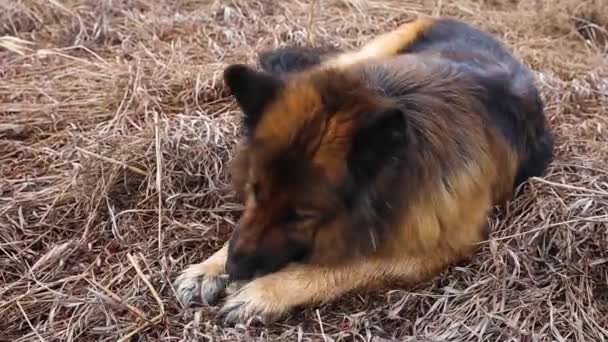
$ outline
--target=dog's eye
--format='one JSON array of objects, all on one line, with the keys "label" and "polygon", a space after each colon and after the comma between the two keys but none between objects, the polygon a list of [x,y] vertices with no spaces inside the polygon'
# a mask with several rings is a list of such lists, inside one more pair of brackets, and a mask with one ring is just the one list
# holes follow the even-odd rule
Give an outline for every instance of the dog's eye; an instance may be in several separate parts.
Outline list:
[{"label": "dog's eye", "polygon": [[251,192],[253,196],[257,198],[259,196],[260,190],[260,183],[258,182],[251,182],[246,185],[246,186],[248,190],[249,191]]},{"label": "dog's eye", "polygon": [[302,218],[302,217],[298,212],[293,209],[288,209],[285,214],[283,218],[283,223],[288,224],[299,222]]},{"label": "dog's eye", "polygon": [[283,223],[286,224],[293,224],[298,223],[314,218],[314,216],[310,213],[305,212],[303,211],[299,211],[295,209],[288,209],[285,213],[284,217],[283,218]]}]

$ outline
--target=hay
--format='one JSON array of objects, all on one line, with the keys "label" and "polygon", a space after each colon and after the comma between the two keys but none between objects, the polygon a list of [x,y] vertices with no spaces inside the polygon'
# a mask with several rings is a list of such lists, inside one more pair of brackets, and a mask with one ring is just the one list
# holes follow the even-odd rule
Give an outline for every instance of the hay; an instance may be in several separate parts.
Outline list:
[{"label": "hay", "polygon": [[[0,296],[0,340],[23,341],[57,340],[78,341],[111,341],[279,339],[326,340],[381,340],[530,341],[535,340],[602,341],[608,339],[608,115],[608,43],[608,17],[603,0],[513,1],[377,1],[333,0],[309,2],[231,1],[69,0],[65,1],[17,0],[0,2]],[[171,280],[189,263],[200,261],[219,247],[230,232],[241,207],[229,188],[225,167],[239,132],[237,111],[218,78],[224,66],[232,62],[253,62],[257,51],[287,42],[352,48],[418,13],[456,16],[501,36],[527,64],[536,69],[552,126],[557,132],[557,159],[544,179],[531,180],[522,196],[492,220],[493,233],[472,261],[452,268],[436,279],[410,290],[394,288],[366,295],[352,295],[329,305],[305,309],[271,327],[223,327],[213,320],[216,308],[200,312],[184,311],[175,300]]]}]

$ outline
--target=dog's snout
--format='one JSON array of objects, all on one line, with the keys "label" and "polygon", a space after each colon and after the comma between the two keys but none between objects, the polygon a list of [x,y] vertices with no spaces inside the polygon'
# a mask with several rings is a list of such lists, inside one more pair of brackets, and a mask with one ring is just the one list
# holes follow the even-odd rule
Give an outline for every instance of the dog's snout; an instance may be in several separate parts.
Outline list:
[{"label": "dog's snout", "polygon": [[237,252],[234,252],[229,255],[226,265],[226,270],[231,280],[239,281],[252,279],[256,271],[257,264],[256,257]]}]

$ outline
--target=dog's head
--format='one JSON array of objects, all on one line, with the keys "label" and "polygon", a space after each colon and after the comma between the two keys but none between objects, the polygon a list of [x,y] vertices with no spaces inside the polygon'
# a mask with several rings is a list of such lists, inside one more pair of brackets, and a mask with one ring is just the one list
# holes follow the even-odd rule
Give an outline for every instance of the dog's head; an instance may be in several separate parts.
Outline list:
[{"label": "dog's head", "polygon": [[282,78],[242,65],[231,65],[224,71],[224,80],[243,113],[244,139],[231,166],[234,185],[245,204],[244,211],[230,241],[227,268],[231,278],[243,280],[273,272],[292,262],[330,263],[341,260],[363,246],[376,243],[368,228],[357,227],[360,208],[370,206],[368,195],[376,179],[395,155],[407,142],[407,127],[405,117],[399,109],[365,86],[358,76],[347,71],[329,70],[315,70],[292,74]]}]

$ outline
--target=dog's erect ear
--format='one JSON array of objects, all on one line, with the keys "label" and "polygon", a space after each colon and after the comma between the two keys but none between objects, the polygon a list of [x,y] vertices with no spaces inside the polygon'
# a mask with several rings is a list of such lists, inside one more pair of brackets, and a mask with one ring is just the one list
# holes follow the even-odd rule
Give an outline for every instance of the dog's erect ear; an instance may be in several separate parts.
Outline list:
[{"label": "dog's erect ear", "polygon": [[358,183],[362,185],[371,180],[382,167],[385,163],[402,157],[404,151],[404,147],[411,139],[411,133],[404,114],[399,108],[394,108],[390,107],[374,113],[366,113],[359,129],[353,138],[352,145],[348,160],[349,168]]},{"label": "dog's erect ear", "polygon": [[235,98],[244,115],[243,122],[247,130],[253,130],[258,122],[265,108],[275,97],[283,86],[283,84],[281,80],[263,71],[257,71],[248,66],[240,64],[234,64],[227,67],[223,72],[224,81]]}]

